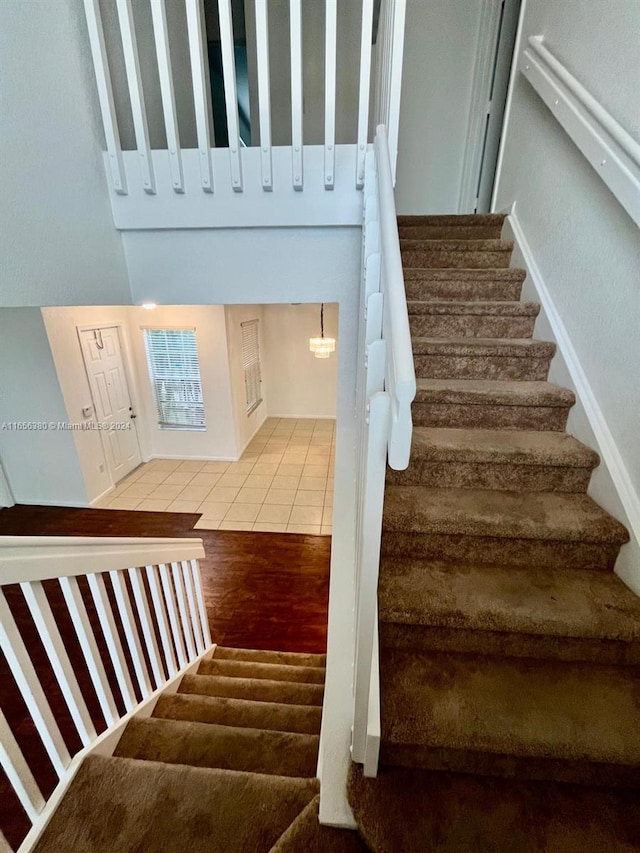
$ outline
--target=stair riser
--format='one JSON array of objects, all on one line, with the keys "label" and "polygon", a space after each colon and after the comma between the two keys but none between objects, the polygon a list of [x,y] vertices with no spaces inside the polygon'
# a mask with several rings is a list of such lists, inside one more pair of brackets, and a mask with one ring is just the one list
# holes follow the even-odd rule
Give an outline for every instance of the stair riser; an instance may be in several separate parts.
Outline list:
[{"label": "stair riser", "polygon": [[215,659],[202,661],[198,670],[199,674],[216,676],[214,675],[242,678],[277,680],[300,683],[324,684],[325,676],[324,668],[316,667],[294,666],[267,664],[256,662]]},{"label": "stair riser", "polygon": [[412,459],[408,468],[403,471],[387,470],[386,483],[392,485],[420,485],[432,487],[485,489],[508,491],[582,493],[586,492],[590,481],[591,469],[583,468],[537,465],[520,465],[454,461],[431,462]]},{"label": "stair riser", "polygon": [[499,281],[493,282],[455,281],[435,281],[423,280],[415,279],[405,279],[405,287],[407,299],[411,300],[432,301],[520,301],[522,287],[521,283],[503,282]]},{"label": "stair riser", "polygon": [[510,267],[511,250],[485,250],[471,251],[434,249],[402,249],[402,260],[403,266],[409,268],[414,267],[432,269],[497,269]]},{"label": "stair riser", "polygon": [[536,318],[532,316],[505,316],[464,314],[460,315],[446,314],[409,314],[410,334],[415,337],[424,337],[463,338],[468,337],[514,339],[532,337]]},{"label": "stair riser", "polygon": [[387,555],[404,556],[416,558],[443,560],[447,562],[463,561],[478,564],[490,564],[504,566],[534,566],[564,570],[576,569],[613,570],[619,550],[619,545],[503,537],[470,536],[461,534],[412,533],[382,530],[382,553]]},{"label": "stair riser", "polygon": [[595,762],[568,761],[557,759],[520,758],[515,756],[459,750],[432,748],[420,745],[392,745],[382,742],[380,754],[380,764],[499,777],[523,780],[553,781],[570,784],[616,787],[636,787],[640,782],[640,768],[618,765],[606,765]]},{"label": "stair riser", "polygon": [[242,679],[222,679],[214,677],[203,677],[186,675],[181,682],[178,692],[209,696],[233,698],[267,702],[288,703],[299,705],[316,706],[322,706],[324,688],[317,685],[299,685],[288,682],[281,682],[275,687],[270,683],[265,681],[261,683],[245,684]]},{"label": "stair riser", "polygon": [[477,240],[492,239],[499,240],[501,237],[502,225],[462,225],[458,226],[454,225],[447,226],[441,225],[402,225],[398,228],[400,239],[425,240]]},{"label": "stair riser", "polygon": [[412,407],[412,416],[414,425],[428,427],[503,429],[557,431],[564,431],[570,407],[482,405],[475,405],[448,403],[427,403],[413,402]]},{"label": "stair riser", "polygon": [[415,372],[418,378],[484,379],[493,380],[546,381],[551,358],[504,357],[498,356],[486,356],[468,357],[452,355],[414,355]]},{"label": "stair riser", "polygon": [[204,706],[194,708],[193,704],[180,701],[184,695],[179,693],[161,697],[153,712],[155,718],[198,722],[228,726],[260,728],[272,731],[290,732],[304,734],[319,735],[321,720],[321,708],[311,707],[279,706],[274,703],[268,703],[273,709],[265,709],[263,704],[253,707],[246,699],[225,704],[226,699],[217,701],[212,697],[206,697]]},{"label": "stair riser", "polygon": [[478,630],[447,628],[384,621],[384,613],[380,617],[380,649],[399,649],[416,653],[434,651],[450,651],[460,653],[566,661],[584,661],[602,665],[625,666],[640,666],[640,643],[627,643],[610,640],[601,640],[543,635],[539,636]]}]

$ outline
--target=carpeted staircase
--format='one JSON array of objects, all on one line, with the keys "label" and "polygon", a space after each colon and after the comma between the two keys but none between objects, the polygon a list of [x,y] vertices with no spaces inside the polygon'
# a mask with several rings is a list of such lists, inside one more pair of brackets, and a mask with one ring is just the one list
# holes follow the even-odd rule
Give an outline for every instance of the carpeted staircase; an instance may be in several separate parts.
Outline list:
[{"label": "carpeted staircase", "polygon": [[84,761],[37,846],[37,853],[232,853],[294,853],[355,853],[366,849],[355,832],[320,826],[318,819],[319,784],[315,778],[325,672],[325,656],[293,653],[237,650],[217,647],[212,658],[202,661],[196,674],[183,677],[177,693],[162,694],[150,717],[130,720],[112,756],[92,755]]},{"label": "carpeted staircase", "polygon": [[503,216],[400,217],[399,223],[418,389],[413,407],[414,435],[409,469],[387,472],[379,590],[382,736],[379,777],[369,780],[352,764],[348,795],[363,839],[377,853],[594,853],[640,851],[640,600],[612,573],[627,531],[585,494],[598,455],[564,432],[574,394],[545,381],[555,345],[531,339],[539,305],[519,301],[525,271],[509,268],[512,244],[501,240]]}]

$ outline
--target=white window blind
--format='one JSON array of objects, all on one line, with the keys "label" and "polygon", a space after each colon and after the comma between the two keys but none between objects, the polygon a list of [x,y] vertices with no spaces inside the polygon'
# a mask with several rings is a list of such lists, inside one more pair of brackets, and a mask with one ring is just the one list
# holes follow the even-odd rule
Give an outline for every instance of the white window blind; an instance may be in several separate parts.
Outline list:
[{"label": "white window blind", "polygon": [[144,329],[148,368],[156,402],[159,426],[164,429],[181,429],[202,430],[206,428],[195,330],[157,329]]},{"label": "white window blind", "polygon": [[252,320],[241,323],[242,351],[242,362],[244,371],[247,411],[248,415],[262,402],[261,391],[261,376],[259,342],[259,320]]}]

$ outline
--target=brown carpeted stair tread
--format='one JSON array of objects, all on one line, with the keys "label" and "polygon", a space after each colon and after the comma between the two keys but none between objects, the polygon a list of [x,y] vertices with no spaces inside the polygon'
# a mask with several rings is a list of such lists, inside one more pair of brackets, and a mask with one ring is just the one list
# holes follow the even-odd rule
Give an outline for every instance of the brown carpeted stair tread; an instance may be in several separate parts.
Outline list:
[{"label": "brown carpeted stair tread", "polygon": [[451,252],[500,252],[511,254],[513,247],[513,242],[503,240],[499,239],[437,239],[433,240],[425,239],[400,239],[400,250],[430,250],[434,249]]},{"label": "brown carpeted stair tread", "polygon": [[35,849],[40,853],[180,853],[239,853],[268,851],[300,812],[319,793],[316,779],[289,778],[165,764],[99,756],[94,754],[84,760],[62,801],[52,817]]},{"label": "brown carpeted stair tread", "polygon": [[637,669],[596,665],[592,663],[545,661],[442,652],[414,653],[386,648],[381,656],[382,762],[494,775],[519,775],[525,778],[545,778],[582,783],[640,784],[640,742],[637,737],[637,723],[640,712],[640,689]]},{"label": "brown carpeted stair tread", "polygon": [[215,657],[204,661],[199,665],[198,674],[215,676],[216,675],[240,678],[263,679],[274,681],[286,681],[302,683],[324,684],[325,676],[325,669],[320,667],[296,665],[290,665],[239,660],[219,659]]},{"label": "brown carpeted stair tread", "polygon": [[412,224],[399,226],[399,236],[401,240],[496,240],[501,238],[502,223],[494,224]]},{"label": "brown carpeted stair tread", "polygon": [[586,571],[561,572],[533,567],[492,566],[403,559],[389,555],[382,558],[378,594],[381,629],[381,644],[385,646],[385,622],[404,627],[406,632],[389,632],[390,644],[398,636],[402,641],[424,650],[430,642],[435,649],[445,646],[453,650],[524,656],[536,651],[539,657],[588,660],[640,664],[640,600],[612,573]]},{"label": "brown carpeted stair tread", "polygon": [[322,709],[320,707],[253,701],[252,700],[177,693],[162,695],[154,707],[153,716],[169,719],[243,727],[318,735],[320,731]]},{"label": "brown carpeted stair tread", "polygon": [[417,378],[417,388],[415,401],[419,403],[444,403],[468,406],[495,405],[508,407],[537,406],[565,408],[574,405],[575,397],[571,391],[547,382],[530,382],[483,380],[450,380]]},{"label": "brown carpeted stair tread", "polygon": [[634,853],[640,850],[640,814],[637,791],[557,784],[550,782],[531,782],[383,766],[377,778],[365,778],[357,765],[351,764],[348,782],[348,797],[362,836],[371,849],[388,853],[535,853]]},{"label": "brown carpeted stair tread", "polygon": [[539,303],[529,303],[513,301],[482,301],[460,302],[428,300],[430,301],[411,300],[406,302],[409,315],[457,315],[472,316],[479,315],[509,317],[534,317],[538,315],[540,308]]},{"label": "brown carpeted stair tread", "polygon": [[458,214],[398,215],[397,222],[399,227],[424,225],[441,226],[461,225],[466,226],[502,226],[507,215],[500,213],[486,213],[484,214]]},{"label": "brown carpeted stair tread", "polygon": [[319,737],[313,735],[186,721],[152,718],[134,718],[127,726],[116,748],[114,755],[123,757],[202,767],[211,767],[272,775],[310,777],[315,776],[316,771]]},{"label": "brown carpeted stair tread", "polygon": [[624,544],[629,539],[627,530],[588,496],[579,494],[537,493],[516,493],[494,490],[450,489],[431,489],[419,486],[402,486],[388,485],[385,492],[383,528],[388,531],[421,532],[429,531],[433,533],[568,541],[573,542]]},{"label": "brown carpeted stair tread", "polygon": [[307,805],[268,853],[363,853],[369,849],[363,842],[356,831],[342,829],[321,825],[318,819],[318,812],[320,797],[318,796]]},{"label": "brown carpeted stair tread", "polygon": [[551,358],[555,352],[555,344],[528,338],[521,339],[467,338],[447,338],[413,337],[412,342],[414,356],[421,355],[439,355],[483,357],[498,356],[516,358]]},{"label": "brown carpeted stair tread", "polygon": [[213,655],[217,659],[244,661],[308,667],[313,666],[326,667],[326,655],[306,653],[287,652],[267,650],[252,650],[217,646]]},{"label": "brown carpeted stair tread", "polygon": [[300,705],[322,706],[324,687],[321,685],[259,679],[238,678],[223,676],[192,675],[188,674],[182,679],[178,692],[241,699],[246,699],[264,702],[286,703]]},{"label": "brown carpeted stair tread", "polygon": [[481,300],[514,301],[520,298],[522,285],[526,271],[508,268],[466,269],[434,269],[414,267],[404,269],[405,289],[407,299],[421,301],[427,300],[442,301],[466,301]]}]

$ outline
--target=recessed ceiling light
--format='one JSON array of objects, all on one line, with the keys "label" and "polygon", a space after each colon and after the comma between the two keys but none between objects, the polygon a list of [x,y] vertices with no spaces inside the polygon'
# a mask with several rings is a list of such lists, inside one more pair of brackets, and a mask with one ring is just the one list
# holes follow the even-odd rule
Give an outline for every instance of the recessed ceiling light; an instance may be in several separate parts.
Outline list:
[{"label": "recessed ceiling light", "polygon": [[152,310],[156,308],[157,307],[157,303],[153,302],[145,302],[143,303],[142,303],[141,307],[147,310]]}]

